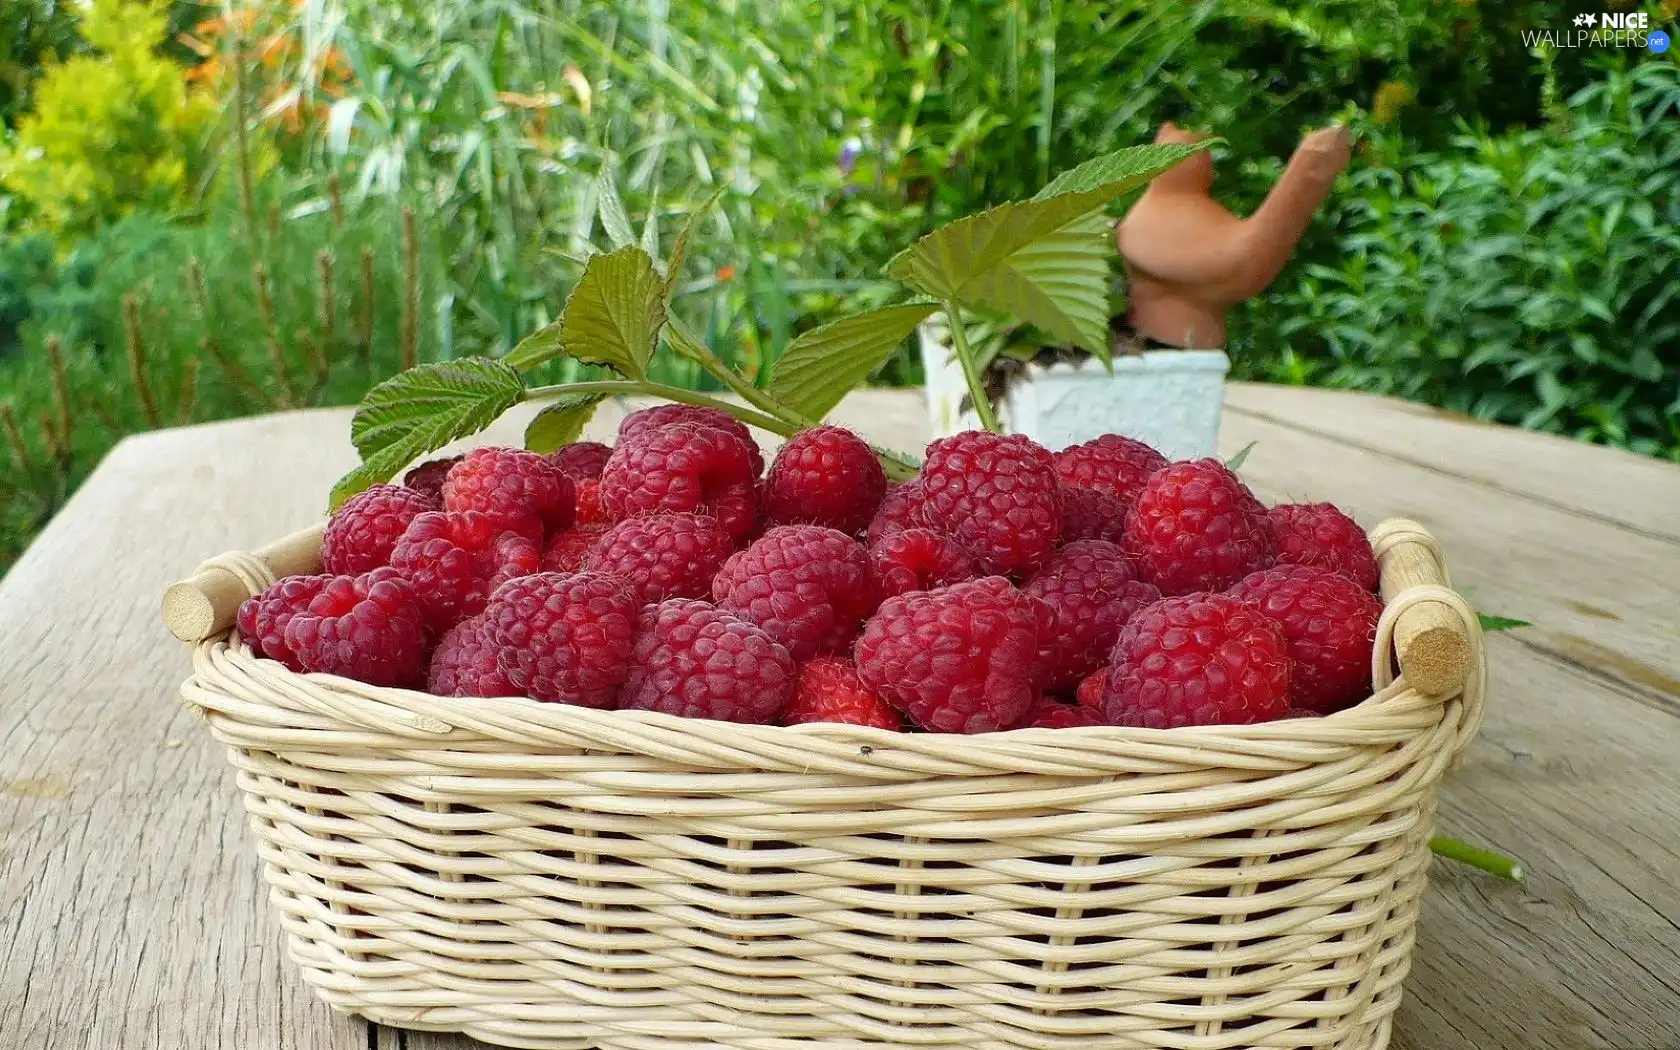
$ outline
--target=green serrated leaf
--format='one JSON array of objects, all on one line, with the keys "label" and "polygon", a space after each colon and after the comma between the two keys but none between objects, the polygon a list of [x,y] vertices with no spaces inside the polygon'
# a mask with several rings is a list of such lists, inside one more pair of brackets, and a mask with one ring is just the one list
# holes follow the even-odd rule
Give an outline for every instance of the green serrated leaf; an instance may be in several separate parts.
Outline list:
[{"label": "green serrated leaf", "polygon": [[484,429],[523,396],[524,388],[517,372],[502,361],[479,358],[465,358],[413,367],[370,389],[352,420],[352,439],[364,461],[344,476],[334,485],[330,498],[331,510],[370,485],[384,482],[421,455]]},{"label": "green serrated leaf", "polygon": [[521,371],[528,370],[559,355],[559,321],[545,325],[523,339],[504,356],[504,360],[512,367]]},{"label": "green serrated leaf", "polygon": [[603,166],[596,179],[597,211],[604,230],[613,248],[617,249],[636,244],[636,239],[627,211],[612,179],[611,166]]},{"label": "green serrated leaf", "polygon": [[1257,441],[1251,441],[1224,463],[1228,469],[1234,472],[1240,469],[1258,443]]},{"label": "green serrated leaf", "polygon": [[809,418],[820,420],[853,388],[862,383],[937,306],[928,302],[886,307],[849,316],[800,334],[774,364],[767,390],[772,396]]},{"label": "green serrated leaf", "polygon": [[1100,211],[1090,213],[1014,252],[1000,264],[978,275],[965,286],[963,304],[999,309],[1044,331],[1056,344],[1078,346],[1106,362],[1110,359],[1108,261],[1114,251],[1109,220]]},{"label": "green serrated leaf", "polygon": [[524,371],[564,354],[587,363],[606,365],[632,378],[643,379],[661,327],[666,321],[664,285],[648,254],[633,245],[592,257],[571,292],[559,319],[521,341],[505,359],[512,366]]},{"label": "green serrated leaf", "polygon": [[351,440],[365,460],[383,449],[408,442],[414,437],[444,431],[458,431],[455,435],[416,451],[416,455],[483,428],[523,396],[523,384],[517,372],[502,360],[469,357],[415,366],[373,387],[364,397],[351,422]]},{"label": "green serrated leaf", "polygon": [[1530,622],[1524,620],[1483,613],[1477,613],[1482,630],[1489,633],[1497,632],[1532,626]]},{"label": "green serrated leaf", "polygon": [[524,437],[525,446],[528,450],[545,455],[578,440],[605,395],[587,394],[583,395],[565,395],[556,399],[535,416],[527,426]]},{"label": "green serrated leaf", "polygon": [[1030,200],[1007,203],[936,229],[893,258],[886,268],[887,274],[935,298],[966,303],[973,299],[969,285],[1025,247],[1069,225],[1217,141],[1207,140],[1190,144],[1155,144],[1128,148],[1094,159],[1060,176]]},{"label": "green serrated leaf", "polygon": [[666,265],[665,294],[668,298],[679,276],[685,261],[688,247],[697,231],[699,224],[724,193],[726,188],[721,186],[698,207],[689,213],[673,245],[671,254]]}]

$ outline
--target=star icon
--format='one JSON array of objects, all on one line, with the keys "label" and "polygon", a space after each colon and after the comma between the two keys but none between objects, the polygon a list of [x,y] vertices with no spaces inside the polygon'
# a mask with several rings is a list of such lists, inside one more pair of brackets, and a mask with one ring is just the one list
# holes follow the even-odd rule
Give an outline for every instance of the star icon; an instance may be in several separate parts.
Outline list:
[{"label": "star icon", "polygon": [[1574,19],[1574,24],[1577,26],[1585,25],[1590,27],[1595,25],[1597,20],[1597,16],[1589,13],[1587,14],[1578,14]]}]

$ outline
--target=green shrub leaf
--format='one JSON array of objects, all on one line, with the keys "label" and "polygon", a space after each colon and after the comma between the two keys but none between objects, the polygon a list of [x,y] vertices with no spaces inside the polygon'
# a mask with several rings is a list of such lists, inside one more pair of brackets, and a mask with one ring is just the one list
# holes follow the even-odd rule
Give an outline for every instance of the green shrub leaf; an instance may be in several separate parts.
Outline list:
[{"label": "green shrub leaf", "polygon": [[1030,200],[1007,203],[937,229],[891,259],[885,273],[937,299],[969,303],[977,300],[975,285],[989,272],[1023,249],[1096,210],[1219,140],[1207,140],[1193,144],[1133,146],[1092,160],[1060,175]]},{"label": "green shrub leaf", "polygon": [[633,245],[592,257],[569,296],[560,318],[519,343],[506,359],[514,367],[524,371],[562,354],[580,361],[605,365],[635,379],[645,379],[647,366],[666,316],[664,285],[648,253]]},{"label": "green shrub leaf", "polygon": [[565,395],[556,399],[535,416],[527,426],[524,437],[525,446],[528,450],[545,455],[578,440],[604,396],[599,394]]},{"label": "green shrub leaf", "polygon": [[1528,621],[1493,614],[1477,613],[1482,631],[1490,633],[1503,631],[1532,626]]},{"label": "green shrub leaf", "polygon": [[330,507],[334,509],[350,496],[394,476],[403,467],[425,453],[484,429],[523,396],[524,388],[518,374],[503,361],[480,358],[463,358],[445,362],[422,364],[401,373],[369,390],[352,418],[351,437],[364,462],[341,479],[333,488]]},{"label": "green shrub leaf", "polygon": [[1112,223],[1100,212],[1092,212],[1012,253],[1002,263],[975,276],[967,285],[960,303],[999,309],[1044,331],[1056,344],[1079,346],[1106,363],[1110,358],[1108,261],[1114,251],[1110,233]]},{"label": "green shrub leaf", "polygon": [[810,418],[819,420],[885,361],[895,349],[939,305],[928,301],[887,307],[856,314],[802,333],[774,364],[767,391],[779,401]]}]

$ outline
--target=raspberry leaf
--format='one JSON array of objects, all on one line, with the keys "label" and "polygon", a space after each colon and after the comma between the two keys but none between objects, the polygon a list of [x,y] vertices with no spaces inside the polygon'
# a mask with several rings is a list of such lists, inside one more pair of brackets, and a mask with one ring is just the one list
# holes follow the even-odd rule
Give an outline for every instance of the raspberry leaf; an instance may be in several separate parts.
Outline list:
[{"label": "raspberry leaf", "polygon": [[599,394],[563,395],[547,406],[528,424],[524,437],[526,449],[541,454],[548,454],[567,444],[577,441],[604,396]]},{"label": "raspberry leaf", "polygon": [[333,486],[330,505],[334,510],[345,500],[370,486],[387,480],[419,456],[482,430],[525,395],[518,373],[502,361],[480,358],[462,358],[451,361],[423,364],[407,370],[370,389],[352,418],[351,437],[364,462]]},{"label": "raspberry leaf", "polygon": [[969,281],[962,302],[970,306],[982,305],[1003,311],[1042,330],[1057,344],[1079,346],[1106,363],[1110,358],[1108,282],[1112,223],[1098,210],[1088,214],[1014,252],[995,267],[982,271]]},{"label": "raspberry leaf", "polygon": [[510,352],[506,361],[522,371],[562,355],[588,363],[605,365],[631,378],[645,381],[647,364],[666,318],[664,283],[647,253],[634,244],[592,257],[570,295],[560,318],[529,336]]},{"label": "raspberry leaf", "polygon": [[1065,228],[1219,140],[1210,139],[1190,144],[1133,146],[1092,160],[1060,175],[1030,200],[1003,204],[939,228],[893,258],[886,268],[887,274],[937,299],[984,305],[977,293],[991,288],[986,274],[1009,261],[1017,252]]},{"label": "raspberry leaf", "polygon": [[807,417],[820,420],[852,389],[860,385],[882,364],[921,321],[938,308],[938,303],[914,302],[858,313],[802,333],[775,362],[767,390],[775,399]]},{"label": "raspberry leaf", "polygon": [[1532,626],[1528,621],[1497,615],[1478,612],[1478,620],[1483,631],[1490,633],[1503,631]]}]

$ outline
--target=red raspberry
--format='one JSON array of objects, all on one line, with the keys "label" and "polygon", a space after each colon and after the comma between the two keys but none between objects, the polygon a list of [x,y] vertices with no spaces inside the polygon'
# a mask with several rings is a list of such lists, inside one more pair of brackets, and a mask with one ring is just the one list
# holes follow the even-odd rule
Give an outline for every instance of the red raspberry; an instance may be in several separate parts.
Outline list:
[{"label": "red raspberry", "polygon": [[495,590],[482,617],[491,642],[499,648],[499,665],[510,683],[532,699],[595,708],[612,708],[628,671],[640,604],[624,580],[592,573],[541,573],[508,581]]},{"label": "red raspberry", "polygon": [[1048,555],[1057,540],[1061,522],[1060,490],[1051,453],[1024,436],[971,431],[934,441],[928,448],[921,477],[932,525],[959,541],[988,573],[1005,574],[1032,569]]},{"label": "red raspberry", "polygon": [[549,539],[541,559],[540,567],[543,572],[572,572],[581,571],[601,540],[612,527],[606,524],[577,524],[570,528],[557,532]]},{"label": "red raspberry", "polygon": [[611,528],[586,557],[585,566],[589,571],[615,575],[625,579],[645,604],[672,598],[704,598],[710,595],[711,581],[736,548],[728,532],[713,518],[692,514],[670,514],[628,519]]},{"label": "red raspberry", "polygon": [[858,542],[843,533],[818,526],[794,525],[774,527],[744,550],[730,557],[713,580],[712,591],[718,607],[760,625],[799,662],[823,653],[847,650],[861,623],[875,608],[877,597],[868,554]]},{"label": "red raspberry", "polygon": [[1061,488],[1063,512],[1061,542],[1065,543],[1080,540],[1103,540],[1118,543],[1123,542],[1125,521],[1129,505],[1104,492],[1065,484]]},{"label": "red raspberry", "polygon": [[884,597],[920,590],[928,590],[975,578],[980,575],[974,560],[955,540],[929,529],[915,528],[894,532],[871,544],[869,551],[880,594]]},{"label": "red raspberry", "polygon": [[930,528],[931,523],[926,506],[925,493],[919,477],[918,479],[889,488],[869,524],[866,535],[867,542],[872,546],[888,535],[910,528]]},{"label": "red raspberry", "polygon": [[704,602],[690,599],[673,599],[644,607],[639,616],[635,643],[620,701],[621,709],[655,711],[673,715],[756,724],[772,722],[784,707],[795,683],[796,668],[788,652],[760,627]]},{"label": "red raspberry", "polygon": [[1062,729],[1106,724],[1100,710],[1086,706],[1079,706],[1063,703],[1048,697],[1042,697],[1027,711],[1022,721],[1012,728],[1039,728]]},{"label": "red raspberry", "polygon": [[581,441],[566,445],[547,456],[548,460],[575,482],[585,480],[598,479],[612,451],[611,447],[598,442]]},{"label": "red raspberry", "polygon": [[448,472],[463,457],[456,456],[424,462],[412,468],[404,475],[403,485],[432,497],[440,508],[442,500],[442,487]]},{"label": "red raspberry", "polygon": [[1274,622],[1247,604],[1226,595],[1201,593],[1161,600],[1137,614],[1120,632],[1109,667],[1102,713],[1110,724],[1158,728],[1229,723],[1252,723],[1276,719],[1289,708],[1289,662],[1286,642]]},{"label": "red raspberry", "polygon": [[334,514],[325,529],[322,541],[322,563],[326,573],[355,575],[388,565],[393,549],[414,518],[421,514],[439,509],[437,501],[412,488],[393,485],[375,485],[351,498]]},{"label": "red raspberry", "polygon": [[673,424],[700,425],[720,430],[738,437],[749,450],[754,479],[762,474],[764,467],[762,453],[748,428],[729,414],[714,408],[676,403],[667,403],[638,410],[625,416],[618,427],[618,442],[622,445],[625,441],[645,432]]},{"label": "red raspberry", "polygon": [[463,512],[472,511],[498,516],[511,527],[522,519],[536,517],[545,532],[567,527],[574,517],[575,497],[573,482],[545,457],[521,449],[497,447],[470,450],[449,472],[443,487],[443,501],[445,510]]},{"label": "red raspberry", "polygon": [[811,523],[855,534],[867,527],[886,493],[886,476],[880,463],[866,442],[850,431],[834,426],[821,426],[796,433],[782,448],[771,465],[763,487],[763,502],[766,519],[772,524]]},{"label": "red raspberry", "polygon": [[249,598],[239,606],[236,620],[240,637],[256,654],[281,662],[292,670],[301,672],[303,668],[285,641],[286,624],[292,616],[306,608],[332,578],[332,574],[284,577],[260,594]]},{"label": "red raspberry", "polygon": [[1370,694],[1373,649],[1377,622],[1382,612],[1381,602],[1352,578],[1333,570],[1307,566],[1285,566],[1249,575],[1226,593],[1253,606],[1277,623],[1287,644],[1290,660],[1290,700],[1293,707],[1328,713],[1355,704]]},{"label": "red raspberry", "polygon": [[499,650],[489,638],[481,616],[462,621],[444,634],[433,653],[427,679],[427,691],[438,696],[483,698],[517,696],[519,691],[507,680],[498,663]]},{"label": "red raspberry", "polygon": [[931,591],[916,591],[887,599],[865,626],[855,652],[860,678],[867,686],[925,730],[980,734],[1015,725],[1039,696],[1039,616],[1034,603],[1001,577],[989,577]]},{"label": "red raspberry", "polygon": [[1143,577],[1167,595],[1223,590],[1253,571],[1270,567],[1273,559],[1273,543],[1265,509],[1237,476],[1213,458],[1173,464],[1151,475],[1125,522],[1125,546]]},{"label": "red raspberry", "polygon": [[526,534],[508,529],[500,518],[475,512],[444,512],[419,514],[392,552],[392,566],[402,571],[416,587],[432,630],[439,635],[463,619],[481,613],[491,592],[504,581],[536,572],[540,566],[540,547]]},{"label": "red raspberry", "polygon": [[757,524],[755,473],[746,442],[718,428],[674,423],[644,429],[619,443],[600,478],[600,499],[606,515],[614,520],[655,513],[702,513],[718,519],[736,539],[748,534]]},{"label": "red raspberry", "polygon": [[382,568],[357,576],[330,576],[304,609],[294,612],[285,624],[285,644],[303,671],[338,675],[376,686],[418,686],[424,681],[429,637],[420,601],[410,582],[394,569]]},{"label": "red raspberry", "polygon": [[903,720],[897,711],[864,686],[850,660],[824,656],[813,658],[801,667],[795,692],[783,715],[783,724],[790,725],[818,722],[829,722],[871,726],[896,731],[903,730]]},{"label": "red raspberry", "polygon": [[1124,503],[1130,503],[1141,491],[1148,478],[1169,463],[1162,454],[1143,442],[1117,434],[1106,434],[1087,442],[1069,447],[1055,454],[1055,466],[1058,474],[1067,484],[1104,493]]},{"label": "red raspberry", "polygon": [[1281,504],[1270,509],[1268,516],[1277,551],[1277,563],[1314,566],[1340,571],[1350,576],[1368,591],[1376,591],[1379,581],[1379,569],[1366,533],[1353,519],[1328,502],[1312,504]]},{"label": "red raspberry", "polygon": [[1102,708],[1103,695],[1106,689],[1107,671],[1106,666],[1091,674],[1081,681],[1076,691],[1076,701],[1079,706],[1098,709]]},{"label": "red raspberry", "polygon": [[599,480],[593,479],[584,479],[575,482],[576,501],[577,505],[575,525],[611,524],[601,505]]},{"label": "red raspberry", "polygon": [[1071,542],[1053,553],[1023,586],[1023,592],[1046,603],[1054,615],[1054,628],[1047,633],[1043,649],[1050,690],[1074,689],[1082,679],[1106,665],[1121,627],[1143,608],[1160,599],[1160,592],[1152,585],[1137,580],[1122,548],[1099,539]]}]

